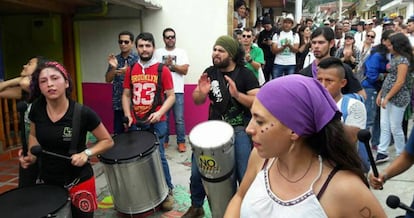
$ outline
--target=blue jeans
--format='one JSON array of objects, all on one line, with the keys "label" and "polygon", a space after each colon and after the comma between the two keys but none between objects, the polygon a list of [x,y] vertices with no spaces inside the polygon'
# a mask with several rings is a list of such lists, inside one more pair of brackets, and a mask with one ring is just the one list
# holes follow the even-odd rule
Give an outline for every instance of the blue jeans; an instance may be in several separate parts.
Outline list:
[{"label": "blue jeans", "polygon": [[[168,163],[166,158],[165,155],[165,150],[163,145],[164,143],[165,137],[167,130],[167,125],[166,121],[161,121],[152,125],[155,132],[159,139],[160,146],[159,147],[160,156],[163,169],[166,181],[168,187],[172,190],[174,187],[171,181],[171,176]],[[148,130],[152,127],[150,125],[146,125],[144,126],[132,126],[131,125],[130,130]]]},{"label": "blue jeans", "polygon": [[296,65],[284,65],[274,64],[273,68],[272,77],[274,79],[280,77],[284,75],[288,75],[293,74],[295,73],[295,69]]},{"label": "blue jeans", "polygon": [[379,116],[379,108],[377,104],[376,105],[376,100],[378,93],[375,88],[365,88],[365,93],[366,91],[367,98],[365,101],[365,105],[367,113],[367,129],[370,129],[372,136],[371,141],[371,145],[373,145],[377,146],[379,143],[380,132],[380,128],[379,121],[380,121]]},{"label": "blue jeans", "polygon": [[113,130],[115,135],[119,134],[125,131],[125,128],[123,122],[124,114],[123,110],[114,110],[114,117]]},{"label": "blue jeans", "polygon": [[175,127],[177,138],[177,144],[180,143],[185,143],[185,136],[184,115],[184,93],[175,93],[175,102],[173,106],[171,108],[166,114],[167,118],[167,131],[165,141],[167,144],[169,141],[169,132],[170,134],[169,127],[169,116],[172,110],[175,120]]},{"label": "blue jeans", "polygon": [[399,107],[390,102],[388,102],[385,109],[383,108],[380,109],[381,116],[380,125],[381,134],[380,135],[380,143],[378,146],[378,153],[388,154],[388,147],[391,141],[391,134],[392,134],[394,141],[397,156],[401,154],[404,148],[405,144],[405,140],[404,133],[402,127],[402,122],[406,106],[404,107]]},{"label": "blue jeans", "polygon": [[[235,141],[234,143],[235,155],[236,179],[240,185],[243,175],[244,176],[247,166],[249,156],[251,152],[252,146],[250,138],[245,131],[245,127],[234,127],[235,135]],[[203,205],[206,194],[202,182],[201,175],[198,169],[196,161],[193,152],[192,157],[192,161],[190,183],[190,190],[191,196],[192,206],[196,207],[200,207]]]}]

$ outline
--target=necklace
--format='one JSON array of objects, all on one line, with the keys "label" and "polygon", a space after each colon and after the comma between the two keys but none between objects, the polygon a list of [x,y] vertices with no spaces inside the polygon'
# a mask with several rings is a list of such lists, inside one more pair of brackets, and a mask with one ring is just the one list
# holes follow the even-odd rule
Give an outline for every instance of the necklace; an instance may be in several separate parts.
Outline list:
[{"label": "necklace", "polygon": [[291,180],[282,174],[280,170],[279,165],[280,164],[276,163],[277,169],[280,175],[287,181],[291,183],[296,183],[303,179],[306,176],[310,169],[312,165],[313,161],[312,158],[310,162],[310,163],[305,173],[304,174],[304,175],[299,178],[295,180]]}]

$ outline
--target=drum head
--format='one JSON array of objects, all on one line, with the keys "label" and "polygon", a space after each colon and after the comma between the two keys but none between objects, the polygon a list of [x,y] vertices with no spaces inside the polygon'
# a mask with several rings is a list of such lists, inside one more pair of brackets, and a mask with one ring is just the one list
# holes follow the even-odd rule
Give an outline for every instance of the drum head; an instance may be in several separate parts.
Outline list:
[{"label": "drum head", "polygon": [[20,188],[11,190],[0,195],[0,211],[5,214],[5,217],[11,218],[34,217],[45,217],[56,212],[64,206],[68,201],[68,194],[67,190],[61,187],[48,185],[36,185],[30,187]]},{"label": "drum head", "polygon": [[115,160],[120,161],[133,159],[137,157],[144,156],[148,155],[149,153],[158,141],[155,134],[148,131],[129,131],[131,132],[123,133],[118,135],[113,138],[114,142],[114,146],[108,151],[101,155],[101,159],[103,162],[107,161],[112,162]]},{"label": "drum head", "polygon": [[201,123],[197,125],[190,131],[189,138],[191,145],[196,147],[203,148],[214,148],[219,147],[229,142],[234,135],[234,131],[232,126],[227,123],[223,121],[214,120],[210,120]]}]

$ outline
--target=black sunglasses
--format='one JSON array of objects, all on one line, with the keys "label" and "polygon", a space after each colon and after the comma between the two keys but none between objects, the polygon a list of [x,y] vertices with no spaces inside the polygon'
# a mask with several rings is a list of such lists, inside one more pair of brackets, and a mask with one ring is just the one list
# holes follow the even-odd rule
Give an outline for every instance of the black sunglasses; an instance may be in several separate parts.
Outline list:
[{"label": "black sunglasses", "polygon": [[243,38],[247,38],[245,37],[250,38],[253,36],[251,35],[242,35]]},{"label": "black sunglasses", "polygon": [[367,35],[367,37],[374,38],[376,37],[372,35]]},{"label": "black sunglasses", "polygon": [[173,35],[171,36],[166,36],[163,38],[168,39],[175,39],[175,36]]},{"label": "black sunglasses", "polygon": [[118,40],[119,45],[120,44],[124,44],[127,45],[131,42],[128,40]]}]

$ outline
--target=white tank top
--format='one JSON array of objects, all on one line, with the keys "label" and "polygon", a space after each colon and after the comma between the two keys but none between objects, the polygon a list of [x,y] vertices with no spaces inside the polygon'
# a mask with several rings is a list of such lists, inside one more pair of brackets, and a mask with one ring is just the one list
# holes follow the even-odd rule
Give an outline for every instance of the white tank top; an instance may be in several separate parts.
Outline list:
[{"label": "white tank top", "polygon": [[312,189],[315,182],[320,178],[322,171],[322,158],[319,156],[320,167],[318,176],[313,181],[308,191],[296,198],[285,201],[280,199],[271,191],[268,179],[268,171],[270,167],[274,162],[274,158],[267,164],[265,168],[258,173],[255,179],[249,188],[242,202],[240,214],[242,218],[254,218],[263,217],[282,218],[302,217],[313,218],[321,218],[328,217],[319,202]]}]

